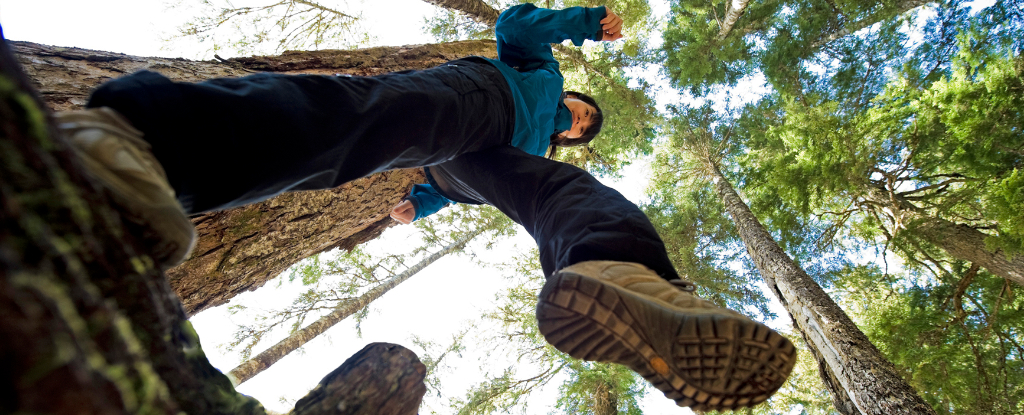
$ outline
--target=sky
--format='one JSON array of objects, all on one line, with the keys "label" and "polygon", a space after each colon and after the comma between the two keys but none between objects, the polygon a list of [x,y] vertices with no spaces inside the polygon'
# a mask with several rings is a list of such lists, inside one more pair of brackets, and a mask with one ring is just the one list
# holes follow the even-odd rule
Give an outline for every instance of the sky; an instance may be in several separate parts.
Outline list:
[{"label": "sky", "polygon": [[[434,264],[372,304],[371,314],[362,324],[360,338],[351,319],[343,322],[238,388],[240,392],[256,397],[269,409],[284,413],[324,376],[368,343],[381,341],[401,344],[421,354],[411,341],[413,335],[442,344],[449,343],[452,335],[462,330],[468,320],[493,307],[495,295],[509,284],[499,270],[482,268],[463,258],[446,258]],[[170,8],[164,2],[152,0],[0,0],[0,23],[7,39],[108,51],[140,56],[212,58],[208,45],[179,41],[170,44],[164,41],[194,12],[185,0],[180,7]],[[432,43],[432,38],[422,32],[423,18],[434,13],[435,7],[420,0],[378,0],[363,2],[347,2],[345,10],[361,10],[364,26],[374,37],[372,45],[398,45]],[[235,323],[247,321],[245,317],[229,315],[226,305],[197,314],[192,320],[212,364],[225,372],[241,362],[239,354],[228,351],[224,345],[231,341]],[[447,397],[461,397],[472,383],[481,381],[482,373],[500,373],[511,361],[479,361],[481,352],[471,350],[451,361],[452,371],[443,374]],[[286,305],[305,288],[300,285],[272,281],[259,290],[235,297],[229,305],[247,305],[250,315]],[[605,182],[635,202],[642,198],[647,164],[640,162],[628,167],[622,180]],[[641,403],[647,414],[693,413],[677,406],[652,387]],[[397,226],[373,243],[372,249],[386,249],[387,245],[415,243],[415,232],[412,226]],[[481,257],[494,259],[532,246],[533,242],[523,231],[491,252],[479,250]],[[561,380],[555,380],[552,387],[532,397],[530,413],[548,413],[553,406],[554,390]],[[431,394],[426,397],[421,413],[442,410],[446,397],[439,398]],[[269,336],[261,345],[267,348],[287,334],[282,330]],[[659,16],[665,14],[668,7],[661,3],[655,7]],[[222,57],[231,57],[230,53],[218,52]]]}]

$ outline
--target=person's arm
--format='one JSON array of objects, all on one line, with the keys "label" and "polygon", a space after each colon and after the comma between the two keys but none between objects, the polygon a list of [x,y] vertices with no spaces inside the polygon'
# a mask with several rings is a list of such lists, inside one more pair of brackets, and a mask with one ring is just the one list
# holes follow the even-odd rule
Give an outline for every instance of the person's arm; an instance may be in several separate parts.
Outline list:
[{"label": "person's arm", "polygon": [[455,203],[440,195],[430,184],[419,184],[413,186],[409,196],[392,210],[391,217],[400,222],[407,224],[433,214],[448,204]]},{"label": "person's arm", "polygon": [[551,50],[550,44],[570,40],[577,46],[582,45],[585,39],[598,40],[613,40],[621,37],[621,19],[606,10],[603,6],[594,8],[574,7],[561,10],[553,10],[538,8],[532,4],[527,3],[510,8],[500,15],[495,27],[499,60],[514,67],[537,62],[555,62]]}]

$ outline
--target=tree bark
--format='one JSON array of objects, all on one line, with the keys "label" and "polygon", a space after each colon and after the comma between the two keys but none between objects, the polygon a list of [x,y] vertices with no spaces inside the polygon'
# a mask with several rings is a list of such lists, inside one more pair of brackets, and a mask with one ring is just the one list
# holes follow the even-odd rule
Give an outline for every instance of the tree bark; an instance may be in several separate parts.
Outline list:
[{"label": "tree bark", "polygon": [[0,295],[0,388],[0,411],[5,413],[96,414],[152,413],[263,414],[261,404],[234,391],[228,379],[209,364],[192,329],[164,276],[152,266],[139,242],[142,229],[123,221],[96,184],[81,169],[81,163],[52,125],[43,104],[35,100],[29,81],[22,77],[7,42],[0,39],[0,182]]},{"label": "tree bark", "polygon": [[601,382],[594,392],[594,401],[593,405],[594,415],[616,415],[619,413],[618,408],[618,400],[616,394],[612,392],[614,386],[606,382]]},{"label": "tree bark", "polygon": [[495,25],[500,14],[501,13],[481,0],[424,0],[425,2],[447,9],[460,12],[464,14],[471,19],[479,23],[491,26]]},{"label": "tree bark", "polygon": [[867,187],[864,198],[872,204],[886,210],[885,214],[893,217],[895,223],[893,237],[903,232],[907,238],[920,238],[942,249],[951,257],[981,266],[991,273],[1020,285],[1024,285],[1024,255],[1018,254],[1009,259],[1001,249],[992,250],[986,249],[985,240],[988,235],[968,225],[956,223],[924,213],[915,205],[898,194],[892,194],[884,189],[873,187]]},{"label": "tree bark", "polygon": [[389,291],[438,260],[445,256],[463,248],[474,238],[483,232],[486,228],[479,228],[440,250],[432,254],[407,270],[391,277],[353,300],[347,301],[337,306],[333,311],[287,337],[251,359],[241,363],[229,372],[229,376],[233,378],[236,384],[241,384],[265,370],[284,357],[326,331],[341,321],[362,309]]},{"label": "tree bark", "polygon": [[765,282],[789,313],[819,365],[819,370],[837,409],[844,414],[935,414],[934,410],[896,372],[895,368],[880,352],[818,284],[786,254],[759,222],[716,166],[710,163],[706,170],[710,173],[717,192],[737,226],[742,240]]},{"label": "tree bark", "polygon": [[415,415],[426,391],[425,379],[426,369],[413,352],[399,345],[384,343],[372,343],[348,359],[337,369],[323,378],[316,388],[297,402],[291,415]]},{"label": "tree bark", "polygon": [[717,40],[720,41],[727,36],[744,12],[749,0],[728,0],[727,9],[725,15],[720,23],[720,30],[717,36]]},{"label": "tree bark", "polygon": [[[0,337],[0,412],[44,414],[265,414],[258,401],[235,392],[228,378],[210,365],[192,328],[165,277],[149,261],[138,237],[146,230],[125,221],[89,175],[82,173],[82,165],[53,125],[43,105],[20,70],[6,40],[0,39],[0,224]],[[410,351],[395,345],[371,345],[329,376],[296,407],[296,414],[328,414],[351,408],[346,414],[414,414],[424,393],[425,368]]]},{"label": "tree bark", "polygon": [[[264,202],[221,212],[210,213],[194,218],[199,236],[196,249],[188,260],[167,272],[173,287],[182,299],[188,315],[228,302],[234,295],[258,288],[302,258],[334,248],[348,249],[378,236],[381,231],[394,223],[388,216],[390,209],[404,197],[412,185],[425,181],[419,169],[388,172],[354,181],[336,189],[286,194]],[[143,58],[108,52],[48,46],[24,42],[12,42],[18,58],[51,108],[57,110],[80,108],[87,102],[90,91],[105,80],[143,69],[156,71],[176,81],[196,82],[215,77],[241,76],[259,71],[289,73],[344,74],[371,76],[400,70],[429,68],[450,60],[471,55],[496,56],[495,41],[478,40],[440,44],[374,48],[339,51],[287,52],[281,56],[240,58],[219,62],[205,62],[160,58]]]}]

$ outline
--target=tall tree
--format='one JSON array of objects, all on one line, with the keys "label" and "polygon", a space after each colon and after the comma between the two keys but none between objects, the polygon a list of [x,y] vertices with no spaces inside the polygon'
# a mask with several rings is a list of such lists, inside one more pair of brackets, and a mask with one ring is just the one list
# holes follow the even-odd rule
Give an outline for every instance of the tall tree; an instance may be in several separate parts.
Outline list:
[{"label": "tall tree", "polygon": [[[673,1],[668,26],[665,31],[662,49],[666,56],[665,69],[676,87],[701,94],[716,85],[732,86],[741,78],[759,73],[765,74],[775,88],[784,90],[795,87],[793,76],[799,76],[803,64],[824,49],[843,47],[829,44],[876,23],[891,21],[931,1],[925,0],[890,0],[879,2],[835,2],[826,0],[794,1],[779,0],[775,1],[749,2],[733,0],[700,1],[694,0]],[[827,60],[833,56],[823,56]]]},{"label": "tall tree", "polygon": [[285,356],[325,332],[338,323],[367,307],[372,302],[425,268],[443,257],[463,248],[474,238],[485,230],[480,228],[466,235],[440,250],[431,254],[418,263],[401,272],[391,276],[357,297],[344,299],[329,313],[321,317],[312,323],[292,333],[287,337],[259,354],[239,364],[228,373],[239,384],[243,383],[265,370]]},{"label": "tall tree", "polygon": [[1024,102],[1018,92],[1024,84],[1024,72],[1015,39],[1024,29],[1024,14],[1000,3],[973,16],[961,8],[940,8],[920,47],[908,50],[899,45],[878,57],[904,55],[893,65],[871,58],[867,64],[852,58],[847,69],[838,68],[833,79],[808,89],[797,98],[779,92],[746,109],[738,124],[747,140],[748,156],[739,159],[752,188],[795,207],[801,216],[815,215],[833,223],[832,234],[843,229],[864,240],[883,242],[916,266],[941,269],[950,259],[975,263],[993,273],[1021,285],[1024,269],[1022,219],[1019,194],[1023,184],[1018,173],[1023,159],[1024,137],[1019,130]]},{"label": "tall tree", "polygon": [[897,367],[906,379],[919,390],[927,391],[922,397],[941,414],[969,413],[976,414],[1007,414],[1020,412],[1019,402],[1024,401],[1024,388],[1020,387],[1024,373],[1024,330],[1022,300],[1017,288],[1007,280],[991,275],[975,264],[958,263],[932,278],[913,278],[885,273],[879,266],[869,264],[846,269],[837,281],[836,292],[842,293],[851,315],[859,321],[863,330]]},{"label": "tall tree", "polygon": [[671,142],[684,151],[683,158],[691,157],[701,173],[711,181],[730,215],[736,223],[738,232],[769,290],[776,295],[790,315],[819,364],[819,370],[838,410],[845,414],[935,413],[932,409],[899,375],[893,366],[859,329],[847,315],[811,277],[788,256],[759,222],[722,173],[719,166],[724,152],[730,126],[719,124],[715,129],[714,117],[704,108],[684,112]]},{"label": "tall tree", "polygon": [[[404,197],[411,186],[424,180],[418,169],[384,173],[355,181],[334,189],[311,192],[288,193],[267,201],[222,212],[203,214],[193,219],[199,233],[196,249],[186,262],[168,272],[172,285],[181,298],[189,315],[229,301],[234,295],[258,288],[303,258],[335,248],[349,249],[375,237],[394,222],[389,217],[390,209]],[[177,59],[145,58],[72,48],[60,48],[21,42],[12,43],[20,61],[53,110],[77,109],[85,104],[91,90],[104,80],[142,69],[155,70],[174,80],[195,82],[214,77],[239,76],[260,71],[291,73],[374,75],[398,70],[428,68],[458,57],[470,55],[496,56],[494,41],[469,41],[431,45],[374,48],[350,51],[291,52],[280,56],[243,58],[220,62],[202,62]]]},{"label": "tall tree", "polygon": [[[210,43],[209,50],[215,53],[227,52],[233,55],[279,54],[287,50],[310,50],[351,48],[365,44],[371,39],[369,34],[361,32],[359,15],[344,11],[323,0],[279,0],[246,6],[236,6],[234,2],[226,0],[205,0],[199,2],[200,13],[195,18],[178,27],[178,33],[169,39],[192,38],[201,43]],[[175,7],[190,7],[193,0],[178,0]]]},{"label": "tall tree", "polygon": [[[0,354],[4,367],[0,380],[5,389],[0,405],[4,413],[62,414],[67,413],[121,414],[126,413],[169,414],[189,413],[255,415],[266,413],[258,401],[237,393],[226,377],[209,364],[196,334],[163,276],[148,259],[141,241],[145,228],[120,220],[123,216],[110,202],[56,127],[17,63],[6,40],[0,39],[0,223],[0,316]],[[385,391],[401,390],[417,402],[416,357],[404,349],[389,347],[403,357],[405,365],[374,365]],[[306,399],[297,414],[325,414],[343,401],[359,405],[380,398],[380,394],[345,395],[331,377]],[[375,362],[387,353],[366,353],[364,361]],[[357,365],[343,365],[337,373],[359,372]]]},{"label": "tall tree", "polygon": [[454,410],[461,415],[478,415],[516,411],[530,412],[529,405],[544,404],[537,401],[535,393],[544,387],[554,386],[552,381],[564,375],[565,379],[559,387],[557,401],[551,403],[564,414],[641,414],[638,401],[646,391],[646,382],[626,367],[607,363],[579,361],[559,351],[546,342],[538,329],[535,314],[537,299],[536,295],[545,279],[537,258],[538,252],[535,248],[528,252],[520,253],[509,261],[491,267],[504,270],[512,285],[498,295],[495,308],[484,314],[484,324],[477,324],[477,328],[492,327],[481,331],[475,348],[485,350],[483,359],[489,362],[487,366],[494,367],[493,361],[504,360],[513,362],[510,367],[498,367],[496,372],[484,373],[485,379],[472,386],[464,396],[450,399]]},{"label": "tall tree", "polygon": [[[228,373],[240,385],[268,368],[285,356],[322,334],[335,325],[355,314],[365,313],[371,303],[438,260],[449,255],[465,253],[466,246],[482,235],[487,237],[487,248],[513,232],[512,221],[493,208],[480,209],[462,205],[427,221],[416,222],[425,244],[404,253],[390,253],[382,257],[367,254],[358,249],[343,253],[323,264],[315,257],[304,262],[297,271],[305,284],[315,284],[312,288],[298,298],[286,309],[258,317],[259,323],[254,326],[244,326],[237,332],[233,347],[245,342],[242,355],[245,360]],[[289,321],[293,322],[291,334],[254,357],[249,358],[251,351],[267,333]],[[337,275],[342,281],[333,287],[323,288],[318,284],[331,275]],[[331,310],[313,322],[302,328],[311,313],[320,310]],[[417,258],[418,262],[407,266],[407,262]]]}]

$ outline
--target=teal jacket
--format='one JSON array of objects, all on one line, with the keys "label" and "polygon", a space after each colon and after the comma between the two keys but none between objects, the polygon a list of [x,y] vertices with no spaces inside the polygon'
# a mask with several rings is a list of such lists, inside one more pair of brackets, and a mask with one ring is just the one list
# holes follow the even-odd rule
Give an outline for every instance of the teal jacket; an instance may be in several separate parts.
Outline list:
[{"label": "teal jacket", "polygon": [[[559,64],[554,58],[550,44],[570,40],[577,46],[581,46],[585,39],[599,40],[601,35],[601,19],[607,14],[604,7],[591,8],[575,7],[559,10],[542,9],[528,3],[509,8],[500,15],[495,27],[498,60],[488,59],[504,76],[509,85],[514,100],[516,117],[511,145],[533,155],[543,156],[550,144],[550,137],[553,132],[568,130],[572,124],[571,115],[561,99],[564,79],[559,70]],[[452,201],[443,197],[429,184],[414,185],[407,199],[412,202],[416,212],[415,221],[434,213]]]}]

